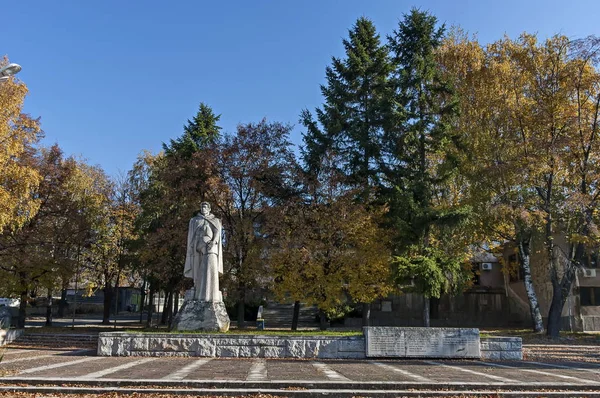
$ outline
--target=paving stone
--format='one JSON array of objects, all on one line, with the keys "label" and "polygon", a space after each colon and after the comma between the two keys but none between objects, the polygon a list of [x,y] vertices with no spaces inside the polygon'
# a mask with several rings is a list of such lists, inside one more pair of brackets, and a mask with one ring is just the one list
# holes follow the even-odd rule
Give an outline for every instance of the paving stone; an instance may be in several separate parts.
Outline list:
[{"label": "paving stone", "polygon": [[[521,383],[572,383],[584,385],[587,381],[598,382],[600,387],[600,367],[584,363],[564,362],[565,365],[580,367],[584,370],[553,368],[525,361],[507,361],[497,363],[511,368],[502,368],[486,362],[467,360],[458,361],[442,360],[430,360],[435,364],[427,363],[422,360],[375,360],[387,365],[399,368],[402,372],[380,366],[366,360],[335,360],[319,359],[318,361],[340,375],[354,381],[362,381],[419,382],[418,378],[411,377],[406,372],[428,379],[435,383],[465,382],[482,383],[498,382],[497,377],[511,379]],[[226,358],[217,358],[209,361],[184,376],[184,380],[246,380],[256,359]],[[103,376],[104,379],[126,379],[130,380],[153,379],[157,381],[184,368],[199,358],[156,357],[149,362]],[[307,380],[324,381],[329,379],[313,365],[314,360],[282,359],[266,359],[267,376],[268,380]],[[23,375],[24,378],[40,377],[70,377],[74,378],[140,360],[136,357],[104,357],[95,360],[53,369],[48,369],[29,374]],[[85,357],[71,352],[62,352],[37,350],[23,353],[30,356],[51,355],[46,357],[0,365],[0,370],[11,370],[26,369],[62,363]],[[254,346],[251,350],[264,350],[271,347]],[[20,356],[20,351],[9,355],[12,359]],[[469,373],[459,369],[464,369],[482,374]],[[263,353],[254,351],[251,355],[260,355]],[[535,370],[543,373],[534,373],[526,370]],[[575,379],[566,379],[560,376],[567,376]]]},{"label": "paving stone", "polygon": [[321,372],[313,366],[311,361],[288,360],[282,359],[271,359],[267,361],[267,372],[270,380],[311,380],[324,381],[328,378]]},{"label": "paving stone", "polygon": [[110,357],[110,358],[87,362],[66,366],[59,369],[50,369],[33,373],[29,376],[36,377],[55,377],[58,372],[68,377],[79,377],[102,370],[114,367],[137,360],[139,358],[127,357]]},{"label": "paving stone", "polygon": [[[531,382],[560,383],[569,382],[565,380],[547,375],[537,374],[526,372],[524,372],[518,368],[512,369],[494,367],[483,363],[474,363],[471,365],[461,364],[461,367],[463,367],[481,372],[487,372],[491,374],[515,380],[522,383]],[[502,362],[503,365],[513,366],[507,363]]]},{"label": "paving stone", "polygon": [[253,360],[245,359],[234,359],[218,358],[212,360],[189,374],[185,379],[188,380],[245,380],[253,363]]},{"label": "paving stone", "polygon": [[326,362],[331,369],[354,381],[391,381],[412,382],[416,379],[403,375],[402,373],[380,367],[375,365],[365,366],[362,362],[354,361],[331,361],[333,362]]},{"label": "paving stone", "polygon": [[15,371],[20,371],[37,367],[51,365],[69,361],[80,357],[54,355],[48,357],[38,358],[31,357],[32,359],[28,360],[10,363],[0,363],[0,369],[4,370]]},{"label": "paving stone", "polygon": [[[184,366],[185,366],[184,361],[188,358],[182,358],[172,357],[166,358],[160,357],[153,361],[129,368],[123,371],[110,374],[102,378],[119,379],[161,379]],[[130,358],[131,361],[139,360],[139,358]],[[160,358],[160,362],[156,362],[159,360]]]}]

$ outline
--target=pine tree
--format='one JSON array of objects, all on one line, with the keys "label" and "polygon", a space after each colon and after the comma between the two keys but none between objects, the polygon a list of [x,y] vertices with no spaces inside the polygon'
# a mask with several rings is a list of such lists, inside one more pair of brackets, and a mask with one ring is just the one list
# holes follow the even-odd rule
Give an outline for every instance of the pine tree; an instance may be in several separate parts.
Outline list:
[{"label": "pine tree", "polygon": [[359,19],[349,31],[349,37],[343,41],[346,55],[344,59],[333,57],[331,66],[326,67],[326,84],[320,87],[326,103],[321,108],[316,110],[316,122],[310,112],[304,111],[301,116],[301,121],[309,131],[305,136],[306,149],[303,154],[306,165],[310,168],[319,164],[319,159],[329,150],[335,152],[342,161],[341,167],[350,184],[362,187],[367,198],[371,187],[375,186],[378,179],[378,165],[381,155],[381,143],[389,109],[389,78],[391,66],[387,50],[381,42],[374,25],[371,21],[364,17]]},{"label": "pine tree", "polygon": [[435,200],[444,189],[444,184],[452,175],[452,159],[447,149],[455,141],[447,125],[456,114],[456,103],[450,86],[444,81],[436,60],[436,52],[444,36],[444,26],[438,27],[436,16],[414,9],[401,22],[388,41],[395,70],[392,79],[395,89],[395,97],[402,106],[404,121],[394,129],[388,129],[386,148],[391,150],[389,161],[384,168],[385,179],[382,189],[388,200],[390,221],[396,233],[395,248],[399,280],[412,279],[425,298],[423,317],[425,326],[429,326],[429,297],[437,297],[449,288],[447,274],[453,274],[453,281],[462,280],[460,262],[453,256],[448,256],[435,236],[446,229],[451,228],[464,218],[465,209],[442,207]]},{"label": "pine tree", "polygon": [[209,144],[213,143],[218,139],[221,128],[217,124],[220,119],[220,115],[215,115],[211,107],[201,102],[198,112],[192,120],[188,120],[184,128],[183,134],[175,140],[171,139],[168,145],[163,143],[163,148],[167,156],[171,156],[177,154],[185,158],[190,158],[196,152]]}]

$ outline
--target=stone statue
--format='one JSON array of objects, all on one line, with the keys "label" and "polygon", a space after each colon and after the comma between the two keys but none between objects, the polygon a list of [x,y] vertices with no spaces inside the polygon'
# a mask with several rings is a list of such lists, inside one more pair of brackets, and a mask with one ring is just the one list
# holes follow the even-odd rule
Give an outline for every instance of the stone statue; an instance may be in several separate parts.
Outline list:
[{"label": "stone statue", "polygon": [[221,221],[212,214],[210,204],[203,202],[199,213],[190,220],[188,229],[187,246],[184,270],[184,276],[194,279],[194,288],[186,294],[186,298],[181,308],[174,319],[174,329],[182,331],[228,331],[230,322],[219,288],[219,274],[223,274],[222,235],[222,228]]},{"label": "stone statue", "polygon": [[223,273],[223,262],[221,238],[222,238],[222,228],[220,220],[214,216],[211,212],[210,204],[203,202],[201,206],[200,214],[192,218],[189,223],[186,257],[184,271],[184,276],[194,279],[194,299],[202,301],[213,302],[222,302],[222,296],[219,290],[219,275]]}]

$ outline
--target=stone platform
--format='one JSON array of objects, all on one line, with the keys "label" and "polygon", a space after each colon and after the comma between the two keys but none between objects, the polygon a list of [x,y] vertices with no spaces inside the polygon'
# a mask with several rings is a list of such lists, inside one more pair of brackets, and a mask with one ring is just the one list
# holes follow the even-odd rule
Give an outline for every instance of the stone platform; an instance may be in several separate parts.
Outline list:
[{"label": "stone platform", "polygon": [[482,359],[497,360],[523,360],[523,354],[522,339],[519,337],[489,337],[485,338],[481,338],[481,342],[480,346]]},{"label": "stone platform", "polygon": [[365,357],[364,337],[360,336],[351,337],[319,336],[310,337],[304,336],[274,336],[219,334],[167,334],[112,332],[107,332],[99,334],[98,349],[98,356],[181,356],[204,357],[228,357],[249,358],[253,357],[268,358],[316,358],[339,359],[360,359]]},{"label": "stone platform", "polygon": [[197,357],[260,358],[351,359],[382,358],[457,358],[518,360],[522,359],[522,346],[520,338],[479,338],[479,331],[474,329],[426,328],[391,328],[387,331],[380,328],[365,328],[363,336],[314,336],[213,334],[105,332],[99,334],[97,354],[101,356],[145,356],[149,357],[166,356]]}]

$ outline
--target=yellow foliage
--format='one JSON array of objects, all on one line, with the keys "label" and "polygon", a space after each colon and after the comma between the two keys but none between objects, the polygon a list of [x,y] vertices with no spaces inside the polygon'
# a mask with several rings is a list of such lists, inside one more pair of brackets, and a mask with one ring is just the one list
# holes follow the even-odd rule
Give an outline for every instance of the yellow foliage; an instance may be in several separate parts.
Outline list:
[{"label": "yellow foliage", "polygon": [[328,311],[347,303],[370,302],[391,292],[390,279],[390,255],[386,244],[387,238],[376,222],[377,214],[370,212],[363,206],[354,202],[349,198],[340,197],[329,203],[317,203],[292,206],[278,219],[279,238],[278,249],[273,251],[270,260],[275,280],[273,288],[280,300],[291,299],[318,306],[322,311]]},{"label": "yellow foliage", "polygon": [[[22,83],[12,79],[0,84],[0,233],[7,227],[18,227],[33,216],[38,211],[39,201],[33,198],[32,193],[40,182],[40,175],[32,165],[23,160],[23,156],[27,151],[31,151],[31,145],[37,142],[41,133],[39,122],[21,113],[24,99],[27,93],[27,87]],[[9,61],[4,58],[0,65],[5,65]]]}]

